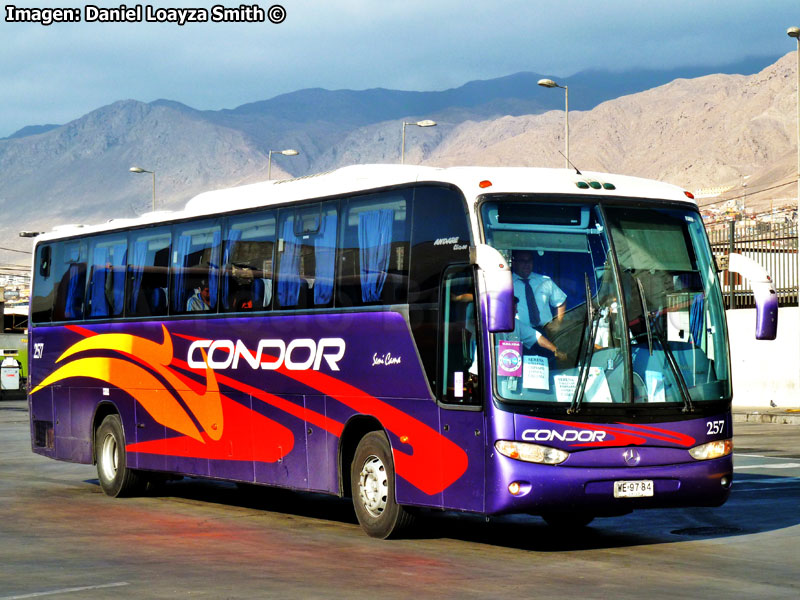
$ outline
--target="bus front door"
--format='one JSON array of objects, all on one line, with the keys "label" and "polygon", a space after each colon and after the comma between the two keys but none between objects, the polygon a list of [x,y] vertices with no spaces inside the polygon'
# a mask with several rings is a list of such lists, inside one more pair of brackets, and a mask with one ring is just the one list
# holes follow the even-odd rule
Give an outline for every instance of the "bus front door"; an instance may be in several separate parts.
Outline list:
[{"label": "bus front door", "polygon": [[[443,501],[445,507],[460,510],[482,512],[484,508],[485,449],[486,437],[484,413],[482,403],[477,319],[475,307],[476,296],[473,266],[452,267],[445,272],[443,282],[440,330],[440,373],[438,394],[440,417],[440,433],[461,450],[456,450],[462,474],[444,490]],[[444,456],[443,464],[453,463],[453,456]],[[447,451],[454,451],[452,445]]]}]

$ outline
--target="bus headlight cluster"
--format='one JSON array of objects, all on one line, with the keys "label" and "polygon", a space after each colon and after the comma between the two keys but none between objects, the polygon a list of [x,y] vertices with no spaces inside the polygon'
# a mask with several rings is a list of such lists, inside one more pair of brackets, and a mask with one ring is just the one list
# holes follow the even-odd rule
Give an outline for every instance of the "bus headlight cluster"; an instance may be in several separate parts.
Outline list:
[{"label": "bus headlight cluster", "polygon": [[510,458],[526,462],[545,464],[560,464],[568,458],[569,454],[565,451],[554,448],[523,442],[500,440],[495,443],[495,447],[498,452],[503,455]]},{"label": "bus headlight cluster", "polygon": [[711,442],[694,447],[689,450],[690,455],[697,460],[707,460],[719,458],[730,454],[733,450],[733,442],[730,438],[725,440],[719,440]]}]

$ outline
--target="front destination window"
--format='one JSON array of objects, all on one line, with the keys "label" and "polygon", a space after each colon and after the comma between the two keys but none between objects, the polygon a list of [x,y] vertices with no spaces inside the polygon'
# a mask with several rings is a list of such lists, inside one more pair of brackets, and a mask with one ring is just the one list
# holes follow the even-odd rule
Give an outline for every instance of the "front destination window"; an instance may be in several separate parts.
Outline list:
[{"label": "front destination window", "polygon": [[710,250],[700,216],[695,210],[672,205],[653,208],[601,204],[542,201],[523,195],[485,196],[481,211],[486,242],[499,250],[511,262],[514,282],[515,331],[494,335],[494,372],[498,397],[515,404],[562,403],[573,413],[584,404],[625,403],[680,406],[690,412],[697,402],[728,400],[731,396],[728,354],[722,298]]}]

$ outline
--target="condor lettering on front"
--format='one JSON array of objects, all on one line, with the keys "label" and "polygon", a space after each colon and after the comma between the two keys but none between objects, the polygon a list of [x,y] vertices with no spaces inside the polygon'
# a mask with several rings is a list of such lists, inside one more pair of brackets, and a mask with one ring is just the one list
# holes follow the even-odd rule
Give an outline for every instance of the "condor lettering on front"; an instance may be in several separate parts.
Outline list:
[{"label": "condor lettering on front", "polygon": [[[251,352],[242,340],[197,340],[191,344],[187,353],[187,362],[190,367],[203,369],[207,366],[215,370],[238,369],[241,358],[252,369],[276,370],[283,366],[290,370],[320,370],[323,358],[331,371],[339,371],[338,362],[343,358],[346,348],[345,341],[341,338],[323,338],[318,341],[308,338],[301,338],[290,341],[287,345],[282,339],[263,339],[259,341],[255,353]],[[197,352],[205,349],[205,355]]]},{"label": "condor lettering on front", "polygon": [[522,435],[522,439],[526,441],[546,442],[549,441],[578,442],[601,442],[605,439],[607,432],[603,431],[579,430],[565,430],[561,432],[555,430],[543,429],[526,429]]}]

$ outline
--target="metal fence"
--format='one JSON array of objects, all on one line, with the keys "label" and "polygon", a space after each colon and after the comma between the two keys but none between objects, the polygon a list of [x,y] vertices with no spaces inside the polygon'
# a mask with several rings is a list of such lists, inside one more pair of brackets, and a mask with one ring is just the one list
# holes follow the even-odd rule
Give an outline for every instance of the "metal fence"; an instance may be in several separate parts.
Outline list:
[{"label": "metal fence", "polygon": [[[716,228],[709,228],[708,232],[714,256],[722,256],[734,252],[742,254],[756,261],[764,267],[773,279],[778,294],[779,306],[796,306],[798,302],[798,227],[796,222],[781,223],[759,222],[736,222],[732,221]],[[750,308],[755,305],[752,291],[746,279],[726,271],[720,274],[723,285],[726,308]]]}]

